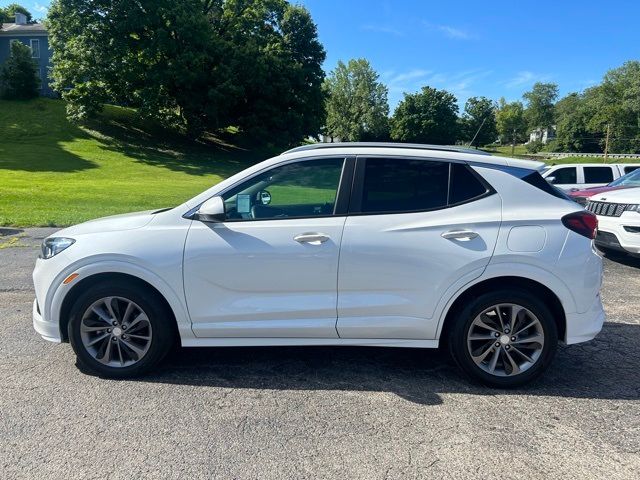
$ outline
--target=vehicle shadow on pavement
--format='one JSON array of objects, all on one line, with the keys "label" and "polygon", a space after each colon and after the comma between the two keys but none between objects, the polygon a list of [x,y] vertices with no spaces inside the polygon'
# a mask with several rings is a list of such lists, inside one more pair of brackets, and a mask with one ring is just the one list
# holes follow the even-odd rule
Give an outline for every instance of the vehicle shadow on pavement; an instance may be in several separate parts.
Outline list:
[{"label": "vehicle shadow on pavement", "polygon": [[608,253],[604,255],[610,261],[631,267],[640,268],[640,257],[636,257],[629,255]]},{"label": "vehicle shadow on pavement", "polygon": [[640,324],[607,323],[596,340],[584,344],[560,347],[551,368],[540,378],[526,387],[513,390],[499,390],[483,387],[467,379],[443,352],[432,350],[362,347],[300,347],[182,348],[172,354],[158,372],[141,380],[150,382],[228,388],[283,390],[319,390],[389,392],[420,405],[437,405],[443,403],[440,394],[461,393],[476,395],[527,395],[598,399],[640,399]]}]

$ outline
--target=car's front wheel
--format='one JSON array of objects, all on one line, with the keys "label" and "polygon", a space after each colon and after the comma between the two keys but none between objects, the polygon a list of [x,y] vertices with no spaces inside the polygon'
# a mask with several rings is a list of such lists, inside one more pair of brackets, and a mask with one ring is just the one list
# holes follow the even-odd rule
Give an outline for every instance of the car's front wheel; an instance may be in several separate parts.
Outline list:
[{"label": "car's front wheel", "polygon": [[461,368],[474,379],[491,386],[505,388],[521,386],[537,377],[549,366],[556,352],[558,340],[557,327],[551,312],[541,300],[528,292],[516,290],[505,290],[483,294],[477,297],[461,310],[450,333],[449,344],[452,355]]},{"label": "car's front wheel", "polygon": [[144,374],[157,365],[169,351],[175,340],[172,316],[161,299],[156,294],[134,283],[128,284],[105,282],[93,286],[81,294],[72,307],[68,331],[70,342],[77,356],[79,366],[84,370],[100,376],[112,378],[129,378]]}]

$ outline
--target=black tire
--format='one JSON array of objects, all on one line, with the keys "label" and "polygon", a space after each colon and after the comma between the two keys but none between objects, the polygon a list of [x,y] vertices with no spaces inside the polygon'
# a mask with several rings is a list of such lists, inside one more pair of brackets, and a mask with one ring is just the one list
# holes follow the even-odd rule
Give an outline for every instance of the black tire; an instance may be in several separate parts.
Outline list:
[{"label": "black tire", "polygon": [[[551,312],[544,302],[534,295],[523,290],[513,289],[504,289],[497,291],[483,294],[473,299],[459,311],[453,320],[455,322],[449,332],[448,341],[450,353],[460,368],[474,380],[488,386],[500,388],[513,388],[527,384],[542,374],[548,367],[552,361],[557,350],[558,338],[558,331],[556,323]],[[467,344],[467,336],[474,320],[480,313],[494,305],[508,303],[521,306],[527,309],[538,318],[544,334],[544,344],[537,360],[525,370],[518,374],[507,376],[497,376],[482,369],[473,360]]]},{"label": "black tire", "polygon": [[[176,334],[175,321],[164,300],[156,293],[134,282],[124,282],[106,281],[90,287],[78,297],[71,309],[68,327],[68,336],[72,347],[77,357],[77,363],[79,368],[87,373],[106,378],[119,379],[132,378],[142,376],[157,366],[171,349],[176,342]],[[152,333],[149,347],[144,356],[131,365],[114,367],[101,363],[90,354],[83,343],[81,333],[81,325],[83,314],[93,303],[105,297],[121,297],[132,301],[142,309],[148,318]]]}]

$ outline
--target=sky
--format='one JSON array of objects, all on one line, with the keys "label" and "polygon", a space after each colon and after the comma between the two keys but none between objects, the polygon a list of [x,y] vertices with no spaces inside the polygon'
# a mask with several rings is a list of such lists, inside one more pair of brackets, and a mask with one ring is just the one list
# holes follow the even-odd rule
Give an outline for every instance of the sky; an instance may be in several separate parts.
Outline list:
[{"label": "sky", "polygon": [[[402,98],[404,92],[416,92],[423,86],[445,89],[457,96],[461,109],[469,96],[486,96],[493,99],[517,100],[537,81],[558,83],[561,95],[582,90],[600,82],[606,71],[619,66],[627,60],[640,59],[640,0],[556,0],[552,2],[533,1],[379,0],[299,0],[309,10],[318,27],[319,37],[327,52],[324,69],[330,72],[339,60],[346,61],[352,58],[367,58],[389,89],[389,100],[392,110]],[[37,18],[46,16],[47,0],[33,1],[21,1]],[[14,1],[0,0],[0,6]]]}]

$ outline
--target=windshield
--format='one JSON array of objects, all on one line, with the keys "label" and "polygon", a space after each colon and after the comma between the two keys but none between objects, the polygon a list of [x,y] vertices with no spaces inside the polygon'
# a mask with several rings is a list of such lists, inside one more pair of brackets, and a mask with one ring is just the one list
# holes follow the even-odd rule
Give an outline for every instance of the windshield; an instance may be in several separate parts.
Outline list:
[{"label": "windshield", "polygon": [[625,175],[610,183],[609,186],[613,186],[615,187],[619,186],[630,187],[635,187],[640,186],[640,169],[637,169]]}]

